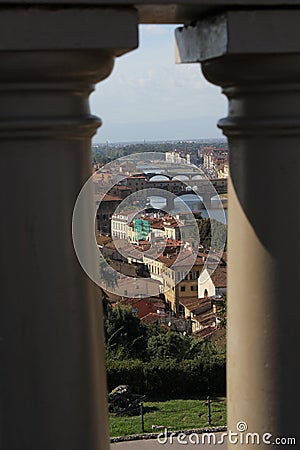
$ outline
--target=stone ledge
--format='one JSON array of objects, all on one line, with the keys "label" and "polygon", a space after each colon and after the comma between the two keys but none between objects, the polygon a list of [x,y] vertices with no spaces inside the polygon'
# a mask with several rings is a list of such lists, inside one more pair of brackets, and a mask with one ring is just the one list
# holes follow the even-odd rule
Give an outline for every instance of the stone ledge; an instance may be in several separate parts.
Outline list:
[{"label": "stone ledge", "polygon": [[[211,427],[198,429],[186,430],[182,430],[167,432],[167,436],[174,435],[172,436],[177,436],[182,433],[186,434],[184,435],[189,435],[193,433],[199,434],[208,433],[212,433],[223,432],[227,431],[227,426],[220,426],[218,427]],[[163,431],[158,432],[160,433],[146,433],[134,435],[114,437],[110,439],[111,444],[112,443],[123,442],[129,441],[140,440],[157,439],[157,438]]]}]

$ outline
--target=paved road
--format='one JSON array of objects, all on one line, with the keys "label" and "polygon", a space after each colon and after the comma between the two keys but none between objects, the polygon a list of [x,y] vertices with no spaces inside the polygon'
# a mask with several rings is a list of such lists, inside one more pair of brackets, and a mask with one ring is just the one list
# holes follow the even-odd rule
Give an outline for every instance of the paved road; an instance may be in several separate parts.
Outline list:
[{"label": "paved road", "polygon": [[226,444],[219,444],[221,438],[221,434],[216,433],[216,441],[217,445],[211,444],[205,444],[200,441],[199,445],[195,445],[196,443],[189,442],[189,435],[184,439],[188,442],[187,444],[179,443],[176,437],[171,445],[169,442],[163,445],[158,443],[156,439],[136,441],[132,441],[119,443],[115,443],[111,444],[111,450],[161,450],[165,449],[172,450],[194,450],[197,448],[204,450],[220,449],[224,450],[227,448]]}]

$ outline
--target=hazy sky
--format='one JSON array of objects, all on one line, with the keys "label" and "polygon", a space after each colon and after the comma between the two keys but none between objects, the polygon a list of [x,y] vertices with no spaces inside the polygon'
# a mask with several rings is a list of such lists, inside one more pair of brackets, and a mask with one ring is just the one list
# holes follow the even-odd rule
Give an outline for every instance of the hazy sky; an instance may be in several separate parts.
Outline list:
[{"label": "hazy sky", "polygon": [[216,124],[218,119],[226,115],[226,99],[220,92],[219,88],[208,83],[204,78],[198,64],[186,64],[178,65],[174,63],[174,32],[175,26],[158,26],[146,25],[140,27],[140,44],[138,49],[117,59],[114,70],[110,77],[97,85],[96,91],[91,98],[92,112],[102,118],[103,124],[93,142],[117,141],[191,139],[221,137],[222,135]]}]

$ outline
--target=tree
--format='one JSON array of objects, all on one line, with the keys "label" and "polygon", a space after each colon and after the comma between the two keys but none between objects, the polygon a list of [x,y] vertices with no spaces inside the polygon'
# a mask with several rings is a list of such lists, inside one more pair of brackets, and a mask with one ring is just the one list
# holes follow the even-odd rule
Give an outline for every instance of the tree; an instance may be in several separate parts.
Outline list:
[{"label": "tree", "polygon": [[200,239],[200,244],[207,246],[205,247],[210,247],[211,241],[211,226],[210,219],[205,218],[201,218],[198,222],[199,233]]},{"label": "tree", "polygon": [[210,248],[212,244],[212,228],[214,233],[214,237],[213,242],[215,249],[219,250],[223,249],[223,245],[225,242],[225,246],[224,251],[226,248],[226,243],[227,229],[226,225],[214,219],[205,218],[201,218],[198,222],[198,226],[200,239],[200,244],[204,245],[205,247]]},{"label": "tree", "polygon": [[227,297],[224,293],[223,298],[224,298],[224,302],[223,306],[218,310],[218,316],[220,320],[220,328],[225,329],[227,328]]},{"label": "tree", "polygon": [[143,358],[145,355],[145,350],[147,346],[147,331],[146,327],[137,316],[132,313],[130,309],[121,305],[118,305],[113,308],[111,307],[107,308],[106,316],[104,321],[106,344],[108,356],[111,357],[122,354],[123,357],[132,358],[138,357]]},{"label": "tree", "polygon": [[200,350],[200,341],[195,339],[195,338],[170,331],[165,332],[161,332],[156,335],[150,336],[148,340],[147,350],[148,354],[151,359],[159,359],[163,360],[166,358],[174,358],[178,360],[187,359],[193,359],[197,354]]},{"label": "tree", "polygon": [[189,360],[200,360],[204,365],[209,366],[219,354],[218,347],[207,339],[201,340],[193,336],[181,334],[170,330],[158,324],[154,324],[150,326],[143,324],[140,319],[127,308],[122,305],[118,305],[113,308],[108,304],[105,309],[105,316],[104,320],[107,356],[109,360],[138,359],[144,361],[153,361],[171,359],[178,361]]}]

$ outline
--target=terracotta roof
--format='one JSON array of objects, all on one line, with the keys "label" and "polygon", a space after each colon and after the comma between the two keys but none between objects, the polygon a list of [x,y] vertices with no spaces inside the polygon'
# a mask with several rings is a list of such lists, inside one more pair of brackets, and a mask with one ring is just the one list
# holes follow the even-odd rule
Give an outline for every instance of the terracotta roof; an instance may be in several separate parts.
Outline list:
[{"label": "terracotta roof", "polygon": [[137,245],[133,244],[133,245],[136,249],[137,250],[141,252],[144,252],[150,249],[151,247],[151,243],[150,245],[149,241],[139,241],[139,244]]},{"label": "terracotta roof", "polygon": [[105,201],[121,201],[123,200],[119,197],[113,195],[105,194],[100,201],[102,202]]},{"label": "terracotta roof", "polygon": [[197,337],[207,337],[213,334],[217,331],[218,328],[210,326],[208,326],[201,330],[194,333]]},{"label": "terracotta roof", "polygon": [[178,254],[171,254],[168,256],[159,256],[157,259],[168,267],[169,267],[174,264],[179,267],[180,266],[181,267],[192,266],[193,267],[197,265],[203,265],[204,263],[202,257],[197,256],[195,259],[195,255],[191,252],[187,250],[188,251],[183,251]]},{"label": "terracotta roof", "polygon": [[164,225],[162,221],[160,222],[151,222],[150,220],[151,228],[156,229],[164,229]]},{"label": "terracotta roof", "polygon": [[211,275],[211,278],[216,288],[217,287],[226,287],[227,285],[227,270],[226,266],[221,266],[219,265],[216,269]]},{"label": "terracotta roof", "polygon": [[112,239],[106,243],[105,246],[106,248],[110,248],[111,249],[116,250],[116,247],[114,242]]},{"label": "terracotta roof", "polygon": [[111,189],[122,190],[127,190],[131,191],[132,190],[128,187],[123,185],[117,185],[115,186]]},{"label": "terracotta roof", "polygon": [[215,300],[214,297],[203,297],[205,298],[201,298],[197,299],[199,300],[199,304],[202,308],[202,306],[207,306],[205,305],[210,304]]},{"label": "terracotta roof", "polygon": [[176,240],[169,238],[168,237],[165,241],[168,246],[181,246],[183,244],[182,240]]},{"label": "terracotta roof", "polygon": [[121,304],[126,305],[130,305],[130,306],[140,302],[144,302],[153,304],[155,307],[164,309],[165,307],[164,303],[162,299],[158,297],[154,297],[134,298],[130,298],[126,297],[120,301]]},{"label": "terracotta roof", "polygon": [[[119,248],[122,250],[122,254],[128,256],[126,257],[139,258],[143,257],[137,253],[137,251],[141,252],[146,250],[151,246],[149,243],[139,246],[135,244],[130,243],[123,239],[115,239],[113,240],[115,241],[111,240],[105,245],[105,248],[116,250]],[[117,249],[116,244],[117,242],[118,247]]]},{"label": "terracotta roof", "polygon": [[100,245],[105,245],[109,243],[110,242],[112,242],[112,238],[107,236],[99,235],[97,237],[96,235],[97,244]]},{"label": "terracotta roof", "polygon": [[[211,303],[209,305],[207,300],[205,305],[203,301],[201,307],[203,307],[203,311],[198,313],[194,317],[195,320],[203,325],[209,324],[210,322],[215,321],[215,317],[218,316],[218,313],[214,312],[213,306],[214,304],[214,299],[210,298],[209,302]],[[207,309],[204,308],[207,305]]]},{"label": "terracotta roof", "polygon": [[162,315],[162,314],[153,313],[149,313],[141,319],[142,322],[149,325],[159,321],[159,320]]},{"label": "terracotta roof", "polygon": [[169,221],[164,221],[164,226],[167,227],[172,227],[170,228],[178,227],[180,226],[178,222],[176,221],[171,221],[167,220]]},{"label": "terracotta roof", "polygon": [[200,299],[195,299],[195,297],[183,297],[185,298],[180,298],[179,303],[185,307],[190,311],[192,312],[198,309],[200,305]]},{"label": "terracotta roof", "polygon": [[194,316],[194,319],[203,325],[208,324],[216,317],[216,314],[214,313],[212,308],[206,311],[201,314],[196,314],[198,315]]}]

